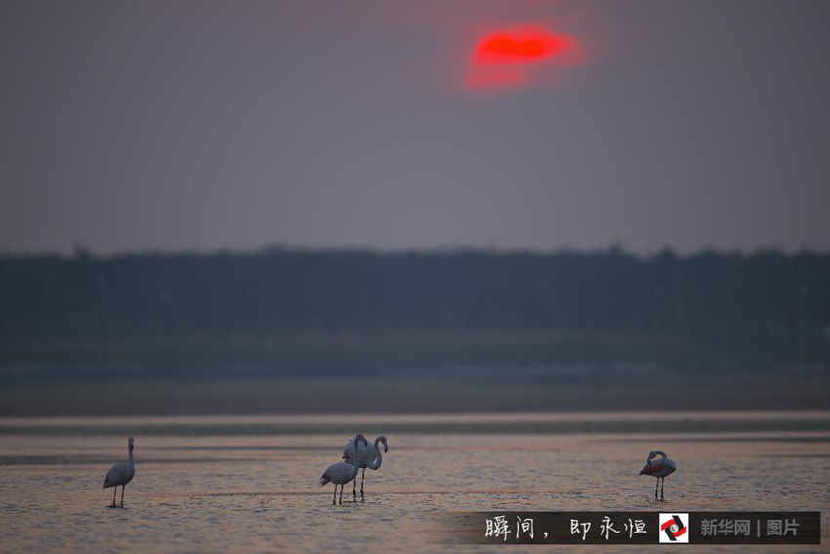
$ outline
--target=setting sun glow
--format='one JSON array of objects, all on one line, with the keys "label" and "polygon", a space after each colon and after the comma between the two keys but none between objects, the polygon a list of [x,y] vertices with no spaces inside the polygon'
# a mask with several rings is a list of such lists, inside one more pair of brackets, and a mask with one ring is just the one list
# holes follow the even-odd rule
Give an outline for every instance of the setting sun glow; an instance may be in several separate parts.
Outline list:
[{"label": "setting sun glow", "polygon": [[476,91],[515,89],[524,88],[536,81],[539,74],[534,71],[536,67],[548,64],[574,62],[577,58],[579,46],[575,38],[568,35],[552,32],[542,26],[534,25],[524,25],[491,32],[481,38],[474,47],[465,79],[467,88]]}]

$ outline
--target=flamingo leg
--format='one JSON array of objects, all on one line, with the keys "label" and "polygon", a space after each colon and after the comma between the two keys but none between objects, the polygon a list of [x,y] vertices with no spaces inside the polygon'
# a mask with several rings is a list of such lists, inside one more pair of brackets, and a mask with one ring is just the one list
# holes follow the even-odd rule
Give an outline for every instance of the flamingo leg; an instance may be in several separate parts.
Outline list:
[{"label": "flamingo leg", "polygon": [[361,500],[365,499],[364,498],[364,490],[365,476],[366,468],[363,468],[362,471],[361,491]]},{"label": "flamingo leg", "polygon": [[332,501],[332,505],[336,505],[336,498],[337,488],[337,484],[335,484],[333,497]]},{"label": "flamingo leg", "polygon": [[342,500],[343,495],[343,491],[344,485],[341,484],[340,495],[339,502],[341,506],[343,503],[343,498]]},{"label": "flamingo leg", "polygon": [[123,508],[124,506],[124,497],[125,485],[122,485],[122,490],[120,506]]},{"label": "flamingo leg", "polygon": [[655,488],[655,492],[654,496],[656,501],[658,498],[658,490],[660,478],[658,477],[657,476]]},{"label": "flamingo leg", "polygon": [[117,486],[115,487],[113,487],[113,497],[111,507],[116,507],[116,496]]},{"label": "flamingo leg", "polygon": [[664,500],[664,491],[665,477],[662,478],[661,493],[661,500]]},{"label": "flamingo leg", "polygon": [[353,501],[356,501],[357,496],[356,493],[356,488],[357,474],[355,474],[355,477],[353,481]]}]

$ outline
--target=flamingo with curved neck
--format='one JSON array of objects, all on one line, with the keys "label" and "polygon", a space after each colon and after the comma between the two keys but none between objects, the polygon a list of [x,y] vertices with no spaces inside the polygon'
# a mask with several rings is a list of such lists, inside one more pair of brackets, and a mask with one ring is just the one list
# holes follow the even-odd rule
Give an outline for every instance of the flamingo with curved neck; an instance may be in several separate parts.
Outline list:
[{"label": "flamingo with curved neck", "polygon": [[677,467],[676,463],[667,456],[666,453],[660,450],[652,450],[649,453],[645,464],[639,475],[651,475],[657,478],[655,489],[655,500],[657,500],[658,487],[662,481],[662,487],[660,487],[660,500],[664,500],[664,487],[665,477],[676,471]]},{"label": "flamingo with curved neck", "polygon": [[[340,485],[340,504],[342,505],[343,488],[346,483],[356,479],[359,469],[357,461],[357,456],[353,454],[351,463],[341,462],[335,463],[329,466],[320,477],[320,487],[330,482],[335,484],[332,504],[336,505],[337,490],[337,486]],[[362,443],[365,449],[368,449],[368,442],[363,435],[359,434],[354,437],[354,444],[353,453],[356,453],[360,443]]]},{"label": "flamingo with curved neck", "polygon": [[[354,436],[344,447],[343,458],[346,462],[351,461],[353,456],[356,457],[358,465],[362,469],[361,490],[361,500],[365,499],[364,489],[366,468],[376,470],[380,468],[383,458],[379,444],[383,443],[383,452],[389,453],[388,441],[385,435],[378,435],[373,444],[364,449],[355,449],[354,444],[355,440]],[[356,499],[356,478],[353,487],[353,498]]]}]

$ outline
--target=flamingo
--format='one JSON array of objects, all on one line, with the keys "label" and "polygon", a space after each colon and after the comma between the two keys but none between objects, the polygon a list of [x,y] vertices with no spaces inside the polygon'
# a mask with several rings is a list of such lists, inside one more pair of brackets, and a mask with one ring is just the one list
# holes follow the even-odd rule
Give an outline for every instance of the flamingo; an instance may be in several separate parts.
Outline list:
[{"label": "flamingo", "polygon": [[[639,475],[653,475],[658,479],[655,488],[655,501],[657,498],[657,487],[660,483],[660,479],[663,478],[663,484],[660,490],[660,500],[664,500],[663,494],[665,477],[676,471],[677,467],[675,462],[669,458],[663,451],[655,450],[649,452],[648,457],[644,466]],[[659,456],[660,458],[655,460]]]},{"label": "flamingo", "polygon": [[[342,505],[343,488],[345,484],[356,478],[358,472],[357,457],[353,454],[351,458],[352,463],[338,462],[333,464],[328,467],[321,476],[319,483],[321,487],[332,481],[335,485],[332,505],[336,505],[337,485],[340,485],[340,504]],[[355,444],[359,445],[362,441],[364,448],[368,448],[368,442],[362,434],[359,434],[354,437]]]},{"label": "flamingo", "polygon": [[[373,444],[364,449],[358,449],[357,454],[358,467],[362,469],[361,492],[361,500],[364,500],[364,494],[365,472],[367,467],[373,470],[379,469],[382,463],[383,456],[378,446],[379,443],[383,443],[383,452],[388,454],[388,442],[385,435],[379,435],[375,440]],[[344,461],[351,463],[351,458],[354,451],[354,442],[356,437],[361,435],[356,435],[344,446],[343,457]],[[353,487],[353,498],[356,499],[356,478]]]},{"label": "flamingo", "polygon": [[121,502],[119,506],[124,507],[124,493],[125,487],[133,478],[135,474],[135,465],[133,457],[134,443],[134,438],[129,436],[128,445],[129,456],[128,461],[113,464],[107,473],[104,481],[103,488],[114,487],[112,503],[110,507],[116,508],[115,499],[118,485],[122,486]]}]

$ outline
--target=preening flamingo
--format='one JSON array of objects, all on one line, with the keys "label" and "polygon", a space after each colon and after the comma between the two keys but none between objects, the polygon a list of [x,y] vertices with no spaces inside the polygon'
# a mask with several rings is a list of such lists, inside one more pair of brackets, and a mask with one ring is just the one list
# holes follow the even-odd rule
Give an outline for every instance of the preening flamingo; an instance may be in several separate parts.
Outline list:
[{"label": "preening flamingo", "polygon": [[657,477],[657,482],[655,488],[655,499],[657,499],[657,489],[660,484],[662,478],[663,485],[660,489],[660,500],[664,500],[663,494],[665,477],[674,472],[677,468],[676,463],[672,460],[662,451],[656,450],[650,452],[643,468],[639,475],[651,475]]}]

